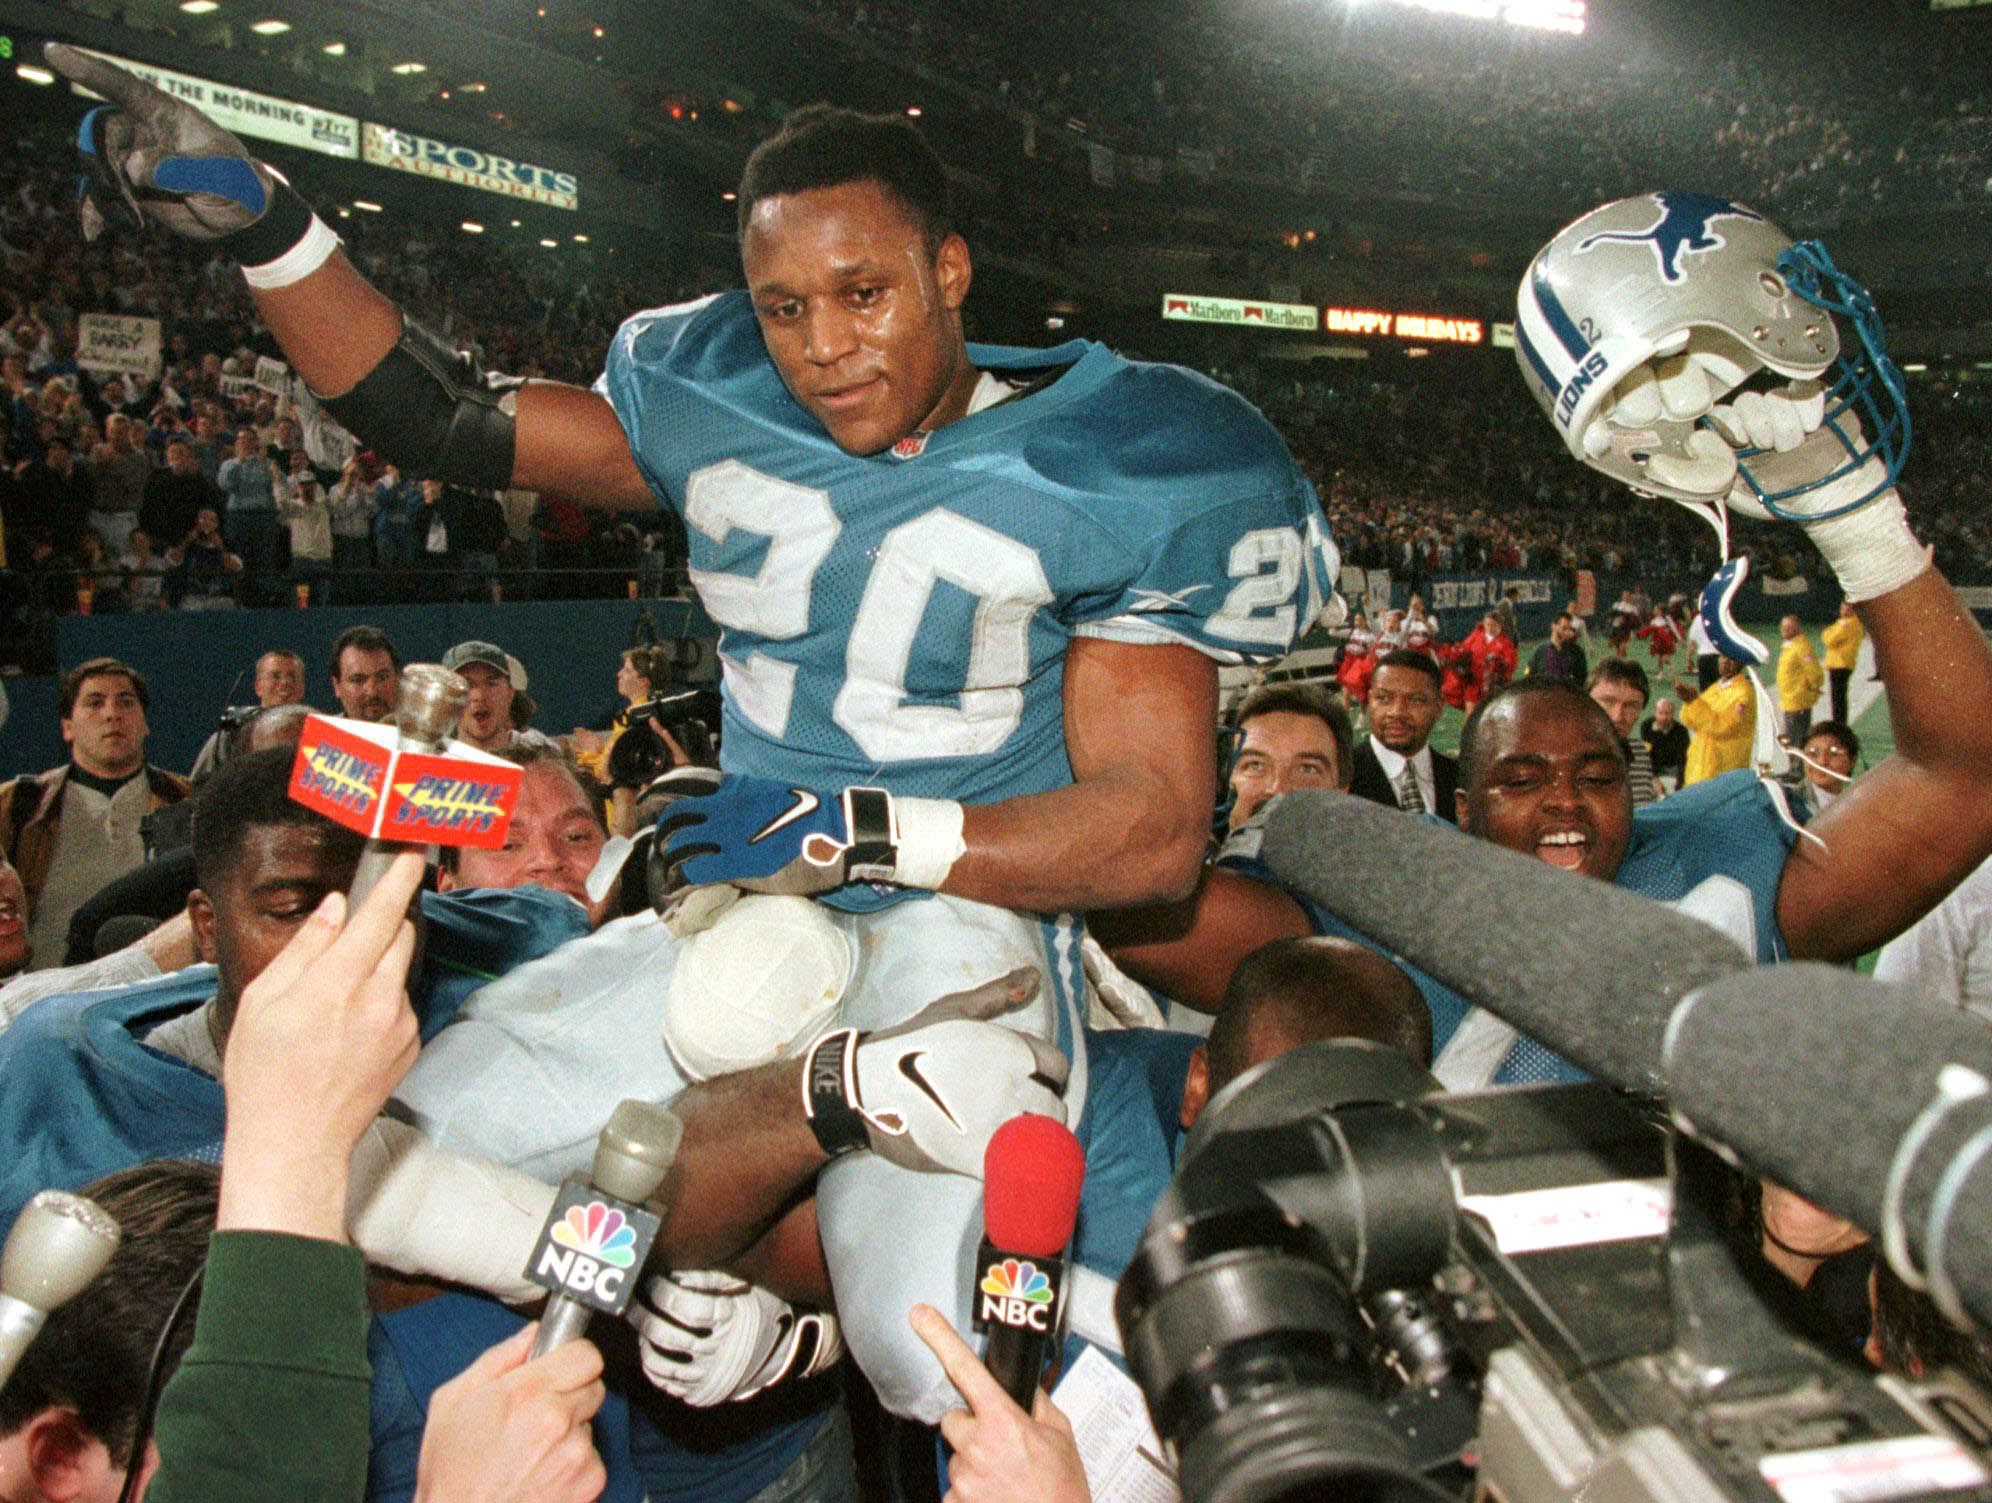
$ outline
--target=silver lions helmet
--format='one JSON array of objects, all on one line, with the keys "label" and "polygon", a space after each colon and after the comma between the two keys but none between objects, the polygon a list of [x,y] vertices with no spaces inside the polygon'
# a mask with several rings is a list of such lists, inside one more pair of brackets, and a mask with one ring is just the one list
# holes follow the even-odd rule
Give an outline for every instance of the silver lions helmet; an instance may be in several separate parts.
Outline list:
[{"label": "silver lions helmet", "polygon": [[[1893,483],[1909,448],[1909,422],[1900,373],[1886,355],[1872,295],[1836,267],[1819,241],[1796,243],[1764,216],[1738,203],[1697,193],[1657,192],[1606,204],[1569,224],[1534,258],[1519,287],[1516,351],[1525,380],[1572,454],[1637,491],[1710,507],[1722,501],[1755,515],[1814,521],[1853,510]],[[1747,384],[1753,390],[1769,382],[1797,401],[1819,403],[1820,425],[1838,444],[1799,470],[1750,445],[1716,404]],[[1888,477],[1853,501],[1816,513],[1790,509],[1794,499],[1854,472],[1878,455]],[[1845,343],[1836,315],[1852,333]]]}]

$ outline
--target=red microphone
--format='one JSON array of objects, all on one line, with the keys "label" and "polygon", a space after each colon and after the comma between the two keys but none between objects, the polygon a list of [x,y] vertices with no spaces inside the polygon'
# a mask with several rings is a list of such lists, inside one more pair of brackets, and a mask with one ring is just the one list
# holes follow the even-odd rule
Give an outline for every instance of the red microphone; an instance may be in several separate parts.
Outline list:
[{"label": "red microphone", "polygon": [[1029,1414],[1051,1339],[1058,1325],[1066,1249],[1074,1232],[1084,1175],[1084,1151],[1072,1133],[1053,1118],[1025,1113],[1008,1121],[993,1134],[985,1152],[985,1233],[977,1265],[974,1329],[988,1333],[984,1362],[1003,1389]]}]

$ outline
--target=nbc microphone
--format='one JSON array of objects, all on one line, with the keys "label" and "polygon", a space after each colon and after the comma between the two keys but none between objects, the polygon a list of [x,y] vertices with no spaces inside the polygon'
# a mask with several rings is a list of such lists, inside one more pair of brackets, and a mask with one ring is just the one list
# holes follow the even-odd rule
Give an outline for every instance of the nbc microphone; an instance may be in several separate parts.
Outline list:
[{"label": "nbc microphone", "polygon": [[526,1278],[550,1291],[532,1353],[534,1357],[579,1338],[595,1312],[621,1317],[631,1303],[670,1198],[662,1192],[682,1140],[683,1122],[665,1107],[630,1098],[618,1104],[599,1136],[589,1176],[573,1175],[563,1185],[525,1271]]},{"label": "nbc microphone", "polygon": [[49,1314],[85,1289],[102,1271],[120,1241],[118,1223],[89,1199],[59,1190],[44,1190],[33,1197],[19,1214],[0,1254],[0,1384],[3,1388]]},{"label": "nbc microphone", "polygon": [[1083,1150],[1071,1131],[1051,1117],[1022,1113],[995,1131],[985,1151],[985,1233],[976,1269],[974,1329],[988,1332],[984,1361],[990,1372],[1025,1413],[1030,1413],[1050,1342],[1058,1324],[1065,1254],[1076,1224],[1085,1165]]}]

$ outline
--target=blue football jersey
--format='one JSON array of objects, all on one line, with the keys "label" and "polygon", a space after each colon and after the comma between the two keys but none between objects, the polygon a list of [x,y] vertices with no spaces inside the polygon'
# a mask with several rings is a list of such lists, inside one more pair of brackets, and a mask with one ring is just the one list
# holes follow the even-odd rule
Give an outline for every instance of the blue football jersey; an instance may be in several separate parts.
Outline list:
[{"label": "blue football jersey", "polygon": [[1312,621],[1331,591],[1338,561],[1314,492],[1266,420],[1229,389],[1179,368],[1130,362],[1084,340],[1043,351],[969,345],[975,366],[1027,384],[1022,394],[870,457],[848,455],[788,393],[767,353],[745,292],[633,316],[617,333],[600,382],[656,495],[685,519],[692,578],[707,611],[722,628],[725,768],[822,790],[869,782],[905,794],[987,803],[1069,784],[1061,705],[1064,651],[1074,635],[1187,645],[1226,662],[1281,656]]},{"label": "blue football jersey", "polygon": [[[1761,965],[1790,958],[1776,916],[1778,887],[1797,832],[1779,816],[1781,796],[1748,771],[1735,770],[1634,809],[1630,843],[1614,884],[1664,903],[1721,931]],[[1467,999],[1398,956],[1393,957],[1424,995],[1433,1025],[1436,1073],[1447,1080],[1446,1049],[1474,1007]],[[1535,1040],[1517,1035],[1492,1078],[1497,1085],[1588,1080],[1587,1074]],[[1296,892],[1317,933],[1380,946]],[[1249,842],[1244,854],[1226,858],[1226,864],[1267,881],[1275,880]]]}]

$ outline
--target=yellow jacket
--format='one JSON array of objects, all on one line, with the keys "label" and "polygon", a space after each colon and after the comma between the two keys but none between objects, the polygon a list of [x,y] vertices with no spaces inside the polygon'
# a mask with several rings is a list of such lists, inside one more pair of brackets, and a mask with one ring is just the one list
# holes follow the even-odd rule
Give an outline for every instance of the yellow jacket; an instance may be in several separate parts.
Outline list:
[{"label": "yellow jacket", "polygon": [[1859,649],[1865,635],[1863,624],[1856,616],[1847,616],[1836,620],[1822,631],[1822,640],[1825,650],[1825,668],[1849,670],[1855,667]]},{"label": "yellow jacket", "polygon": [[1740,672],[1727,681],[1720,681],[1681,708],[1680,720],[1693,733],[1685,763],[1683,787],[1750,764],[1755,726],[1755,699],[1750,677]]},{"label": "yellow jacket", "polygon": [[1799,636],[1786,641],[1781,649],[1777,671],[1778,694],[1781,708],[1789,712],[1809,710],[1819,700],[1825,684],[1825,673],[1802,631]]}]

